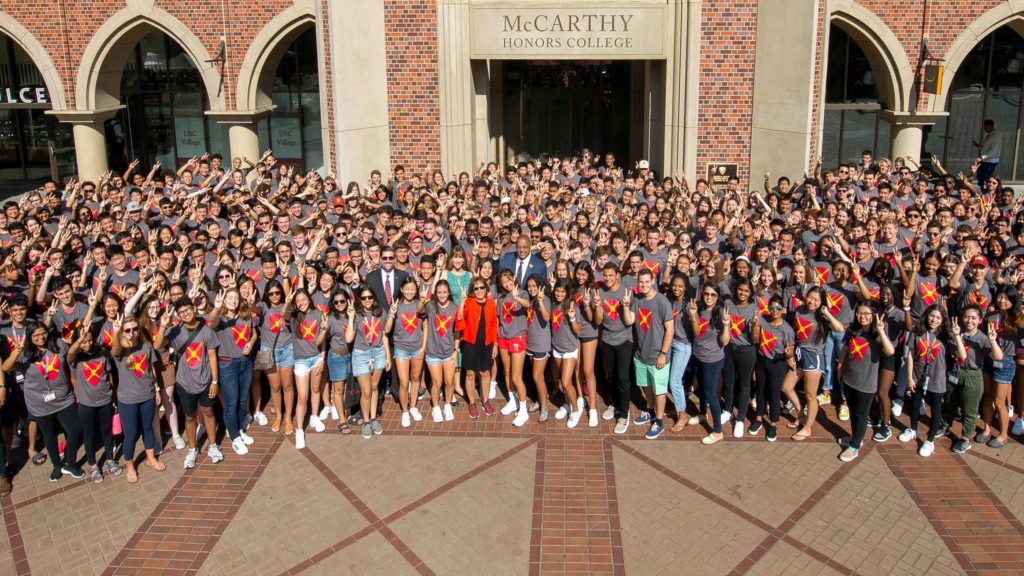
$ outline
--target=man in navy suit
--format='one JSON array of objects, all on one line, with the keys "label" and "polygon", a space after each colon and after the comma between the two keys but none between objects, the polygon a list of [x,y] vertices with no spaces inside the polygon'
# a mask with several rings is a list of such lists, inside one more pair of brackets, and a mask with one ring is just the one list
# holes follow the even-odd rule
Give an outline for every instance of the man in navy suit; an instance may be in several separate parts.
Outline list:
[{"label": "man in navy suit", "polygon": [[546,283],[547,275],[546,265],[540,257],[531,253],[531,240],[527,234],[521,234],[516,243],[516,250],[512,253],[508,253],[502,256],[499,263],[499,271],[507,269],[512,271],[520,288],[525,288],[527,278],[534,274],[538,274]]},{"label": "man in navy suit", "polygon": [[[387,314],[392,302],[398,298],[402,283],[409,274],[395,268],[395,256],[394,249],[390,246],[386,246],[381,250],[380,261],[380,268],[369,273],[366,279],[366,284],[374,294],[379,304]],[[391,291],[389,296],[385,287]]]}]

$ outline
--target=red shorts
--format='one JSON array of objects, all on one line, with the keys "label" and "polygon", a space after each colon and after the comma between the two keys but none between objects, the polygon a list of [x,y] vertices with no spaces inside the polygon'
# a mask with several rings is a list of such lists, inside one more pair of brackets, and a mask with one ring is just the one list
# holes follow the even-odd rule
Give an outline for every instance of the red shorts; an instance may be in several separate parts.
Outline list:
[{"label": "red shorts", "polygon": [[511,353],[525,353],[526,349],[526,334],[525,332],[511,339],[502,338],[498,338],[498,346],[499,350],[507,351]]}]

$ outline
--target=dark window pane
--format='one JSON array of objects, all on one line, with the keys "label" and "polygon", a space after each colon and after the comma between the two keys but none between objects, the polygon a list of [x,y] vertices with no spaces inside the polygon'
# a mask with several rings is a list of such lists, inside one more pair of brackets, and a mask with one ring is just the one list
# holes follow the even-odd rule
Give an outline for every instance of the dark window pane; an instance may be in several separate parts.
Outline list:
[{"label": "dark window pane", "polygon": [[1015,31],[1007,26],[995,31],[990,86],[997,90],[1020,90],[1024,81],[1024,39]]},{"label": "dark window pane", "polygon": [[991,38],[985,38],[973,49],[958,69],[952,85],[952,90],[982,90],[987,82],[987,69],[991,45]]}]

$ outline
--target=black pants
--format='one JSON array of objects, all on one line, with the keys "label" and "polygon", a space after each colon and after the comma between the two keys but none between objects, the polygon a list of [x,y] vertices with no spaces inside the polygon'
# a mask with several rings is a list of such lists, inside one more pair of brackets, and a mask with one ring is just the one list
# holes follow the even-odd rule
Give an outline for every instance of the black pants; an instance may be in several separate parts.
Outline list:
[{"label": "black pants", "polygon": [[114,456],[114,444],[112,430],[112,405],[108,404],[104,406],[94,407],[78,404],[77,411],[83,431],[83,438],[87,461],[90,466],[95,466],[97,462],[95,453],[96,449],[97,431],[102,439],[105,453],[104,458],[111,461]]},{"label": "black pants", "polygon": [[773,424],[778,422],[780,418],[781,402],[781,389],[782,383],[788,370],[787,362],[785,357],[778,359],[771,359],[758,355],[756,366],[757,389],[756,393],[757,403],[756,416],[763,417],[767,412],[769,421]]},{"label": "black pants", "polygon": [[876,394],[875,392],[861,392],[849,386],[845,386],[845,395],[848,407],[850,411],[852,428],[852,434],[850,447],[857,449],[861,447],[867,427],[869,411]]},{"label": "black pants", "polygon": [[755,366],[756,352],[754,346],[735,346],[731,344],[725,347],[725,362],[723,372],[723,401],[722,408],[724,412],[732,413],[735,407],[737,420],[742,421],[746,416],[751,394],[751,380]]},{"label": "black pants", "polygon": [[616,418],[626,418],[629,412],[631,394],[630,379],[630,364],[632,360],[633,352],[632,342],[627,342],[616,346],[600,341],[599,346],[606,372],[612,381],[613,396],[616,415]]},{"label": "black pants", "polygon": [[926,399],[930,410],[930,421],[927,441],[934,441],[936,432],[942,425],[942,411],[943,393],[929,391],[925,392],[919,387],[911,394],[910,401],[909,415],[910,423],[910,429],[916,430],[920,417],[920,409]]},{"label": "black pants", "polygon": [[[36,417],[37,424],[43,435],[46,449],[54,470],[60,470],[63,464],[72,467],[76,466],[76,457],[81,444],[82,431],[77,410],[73,404],[53,414]],[[60,460],[57,436],[58,432],[57,426],[58,422],[65,432],[67,444],[65,450],[64,462]]]}]

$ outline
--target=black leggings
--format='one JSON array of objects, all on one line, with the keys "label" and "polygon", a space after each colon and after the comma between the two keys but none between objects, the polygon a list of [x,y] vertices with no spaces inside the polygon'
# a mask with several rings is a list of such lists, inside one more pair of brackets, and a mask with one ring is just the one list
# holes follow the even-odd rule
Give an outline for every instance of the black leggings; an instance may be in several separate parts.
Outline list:
[{"label": "black leggings", "polygon": [[96,449],[97,431],[102,438],[104,450],[104,458],[109,461],[114,459],[114,443],[112,431],[112,405],[108,404],[100,407],[92,407],[82,404],[78,404],[77,411],[83,431],[83,438],[88,466],[95,466],[97,462],[95,453]]},{"label": "black leggings", "polygon": [[861,448],[866,431],[869,411],[876,394],[876,392],[861,392],[849,386],[844,386],[845,396],[850,413],[852,428],[852,434],[850,447],[857,449]]},{"label": "black leggings", "polygon": [[755,366],[756,352],[754,346],[735,346],[731,344],[725,347],[725,363],[723,373],[723,411],[731,413],[735,407],[737,420],[742,421],[745,417],[747,412],[751,394],[751,380]]},{"label": "black leggings", "polygon": [[[45,446],[54,470],[60,470],[63,464],[75,468],[77,455],[81,442],[82,431],[77,410],[73,403],[56,413],[44,416],[39,416],[35,418],[39,428],[43,434]],[[60,460],[57,436],[58,432],[57,427],[58,422],[64,430],[67,442],[64,454],[64,462]]]},{"label": "black leggings", "polygon": [[605,369],[613,384],[613,399],[617,418],[626,418],[629,412],[631,387],[630,374],[630,368],[633,351],[632,342],[626,342],[617,346],[599,342],[599,349],[602,355]]},{"label": "black leggings", "polygon": [[788,370],[787,361],[785,357],[778,359],[770,359],[757,355],[757,403],[756,416],[763,417],[767,410],[769,420],[773,425],[779,421],[781,406],[781,386]]},{"label": "black leggings", "polygon": [[930,410],[930,422],[927,439],[929,441],[934,441],[936,433],[942,426],[942,411],[943,393],[929,391],[923,392],[920,386],[911,394],[910,401],[909,415],[910,423],[910,429],[916,430],[920,417],[920,411],[924,400],[926,399]]}]

